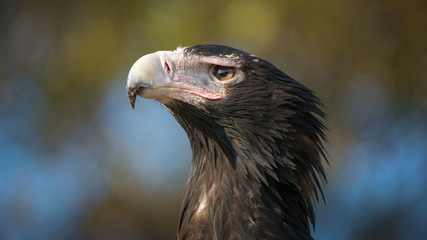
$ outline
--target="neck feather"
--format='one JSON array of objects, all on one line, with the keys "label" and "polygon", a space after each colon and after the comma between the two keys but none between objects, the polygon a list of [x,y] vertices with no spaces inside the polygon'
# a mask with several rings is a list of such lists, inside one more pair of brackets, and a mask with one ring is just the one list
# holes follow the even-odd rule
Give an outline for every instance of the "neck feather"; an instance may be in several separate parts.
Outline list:
[{"label": "neck feather", "polygon": [[[270,117],[253,122],[259,118],[239,119],[227,118],[227,112],[218,113],[211,109],[201,109],[185,103],[176,103],[167,107],[188,134],[193,153],[192,165],[183,200],[178,228],[177,239],[310,239],[310,222],[314,224],[313,203],[321,192],[320,180],[326,180],[321,160],[324,156],[322,142],[324,125],[311,113],[312,108],[305,111],[288,113],[293,117],[275,119]],[[301,123],[294,119],[305,119],[309,127],[302,127]]]},{"label": "neck feather", "polygon": [[[309,220],[313,215],[310,197],[301,186],[303,184],[308,185],[303,176],[294,170],[294,164],[288,160],[289,165],[286,165],[286,156],[277,155],[272,149],[280,149],[280,146],[271,146],[269,152],[252,147],[263,145],[255,144],[242,138],[238,139],[231,137],[237,133],[224,131],[225,137],[230,141],[217,141],[200,132],[195,128],[191,128],[190,137],[193,153],[193,163],[184,196],[178,230],[178,239],[281,239],[285,236],[290,239],[310,239]],[[235,149],[236,152],[230,152],[229,149]],[[231,146],[223,146],[223,144],[231,144]],[[264,142],[269,140],[263,138]]]}]

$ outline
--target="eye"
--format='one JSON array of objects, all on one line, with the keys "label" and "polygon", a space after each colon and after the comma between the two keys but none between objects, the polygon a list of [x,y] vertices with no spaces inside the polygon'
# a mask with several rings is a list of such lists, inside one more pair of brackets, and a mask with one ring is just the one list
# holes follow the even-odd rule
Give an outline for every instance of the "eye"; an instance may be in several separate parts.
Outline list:
[{"label": "eye", "polygon": [[215,66],[213,69],[213,74],[217,79],[222,81],[231,79],[232,78],[235,76],[235,72],[236,72],[235,68],[231,67],[219,66]]}]

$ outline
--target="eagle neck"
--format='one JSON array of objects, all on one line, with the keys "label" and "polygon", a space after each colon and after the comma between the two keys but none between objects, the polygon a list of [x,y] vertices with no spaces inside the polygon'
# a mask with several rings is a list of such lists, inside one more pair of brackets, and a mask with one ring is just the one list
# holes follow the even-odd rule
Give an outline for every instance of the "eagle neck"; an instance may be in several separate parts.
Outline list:
[{"label": "eagle neck", "polygon": [[180,222],[178,228],[178,239],[209,239],[211,235],[211,239],[233,239],[233,236],[239,236],[245,239],[253,239],[253,233],[247,230],[251,229],[251,208],[249,198],[255,199],[253,192],[254,185],[249,181],[242,172],[236,171],[236,157],[231,153],[227,153],[223,150],[232,146],[220,146],[215,140],[202,134],[196,133],[189,135],[193,153],[192,165],[184,196],[181,212]]},{"label": "eagle neck", "polygon": [[[188,135],[193,153],[192,165],[183,199],[177,233],[177,239],[284,239],[311,239],[308,218],[312,217],[311,194],[310,189],[303,189],[307,184],[306,176],[300,174],[294,164],[287,156],[290,150],[286,137],[272,130],[260,129],[254,132],[250,124],[240,124],[234,121],[226,123],[215,119],[215,115],[205,115],[202,111],[197,112],[190,106],[184,110],[176,107],[171,111]],[[295,136],[294,141],[299,137]]]}]

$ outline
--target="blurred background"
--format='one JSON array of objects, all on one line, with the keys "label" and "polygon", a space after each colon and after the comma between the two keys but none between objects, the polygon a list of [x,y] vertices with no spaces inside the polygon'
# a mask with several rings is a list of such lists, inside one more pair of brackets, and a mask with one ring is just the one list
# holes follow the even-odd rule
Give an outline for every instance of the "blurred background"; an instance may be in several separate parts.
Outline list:
[{"label": "blurred background", "polygon": [[330,164],[327,168],[329,183],[325,186],[326,204],[317,205],[317,222],[314,233],[315,239],[424,239],[427,234],[427,1],[419,0],[402,1],[398,0],[379,1],[361,0],[288,1],[220,0],[200,1],[194,0],[82,1],[41,1],[1,0],[0,13],[0,239],[12,240],[29,239],[173,239],[183,192],[191,161],[191,152],[186,134],[163,106],[153,101],[137,99],[136,110],[130,109],[125,89],[127,74],[131,66],[140,56],[159,50],[171,50],[179,46],[212,43],[229,45],[254,54],[269,61],[316,92],[326,105],[329,144]]}]

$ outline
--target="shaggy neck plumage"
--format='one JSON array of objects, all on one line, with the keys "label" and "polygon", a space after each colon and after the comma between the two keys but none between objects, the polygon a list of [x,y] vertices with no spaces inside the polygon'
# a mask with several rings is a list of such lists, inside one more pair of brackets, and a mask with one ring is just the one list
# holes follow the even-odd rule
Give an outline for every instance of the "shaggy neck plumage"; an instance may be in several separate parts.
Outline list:
[{"label": "shaggy neck plumage", "polygon": [[215,119],[215,114],[206,114],[190,105],[177,104],[168,107],[188,134],[193,152],[193,160],[190,174],[184,196],[178,228],[178,239],[284,239],[310,239],[309,219],[313,221],[313,214],[311,201],[313,190],[311,174],[313,170],[299,171],[291,156],[300,150],[288,148],[289,144],[284,136],[273,137],[268,129],[258,129],[261,135],[257,135],[244,124],[240,126],[238,121],[225,123]]}]

